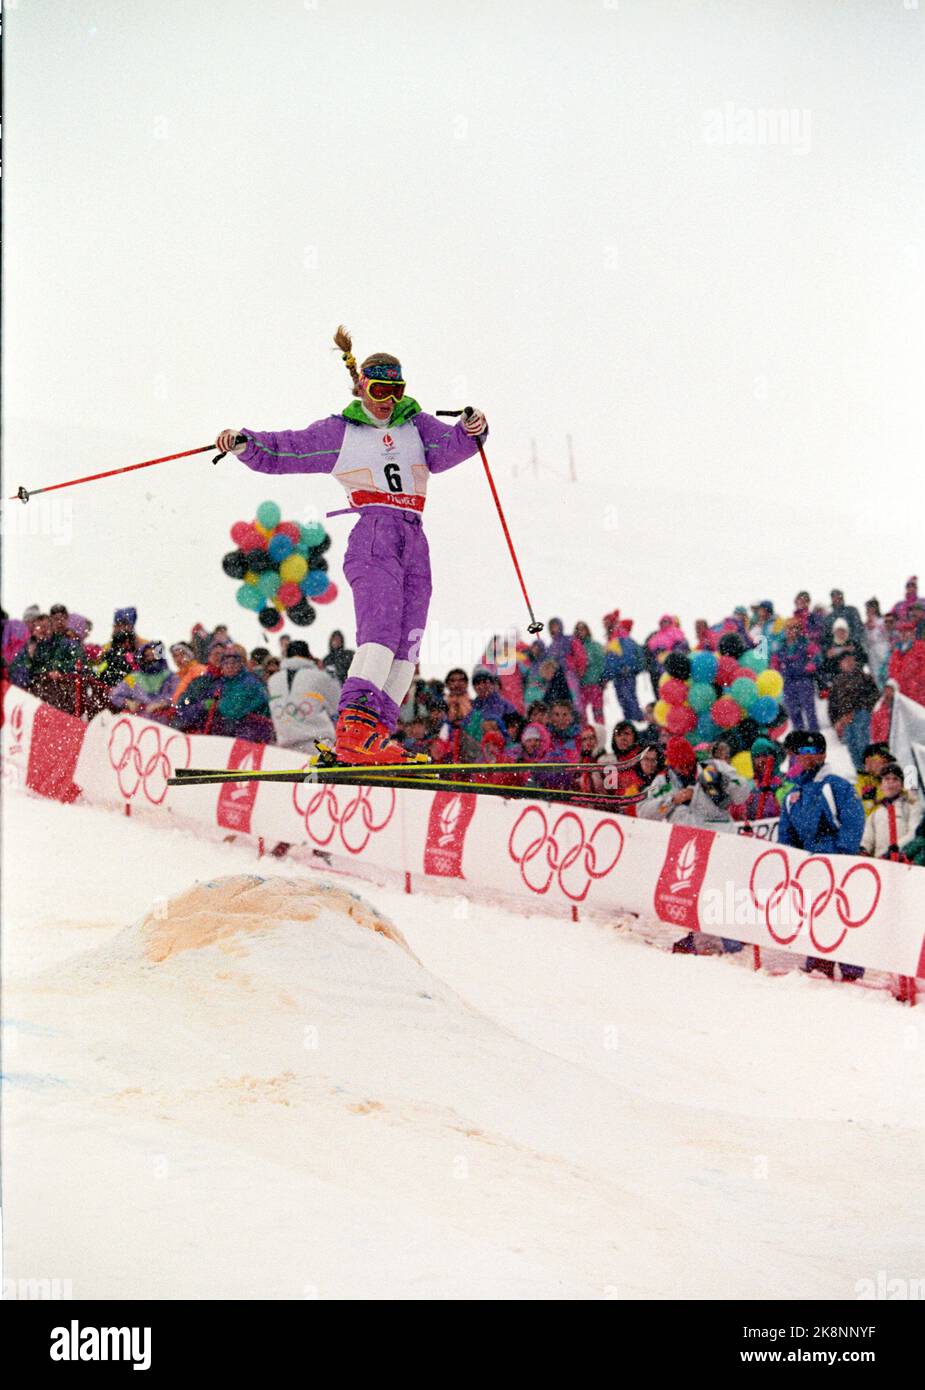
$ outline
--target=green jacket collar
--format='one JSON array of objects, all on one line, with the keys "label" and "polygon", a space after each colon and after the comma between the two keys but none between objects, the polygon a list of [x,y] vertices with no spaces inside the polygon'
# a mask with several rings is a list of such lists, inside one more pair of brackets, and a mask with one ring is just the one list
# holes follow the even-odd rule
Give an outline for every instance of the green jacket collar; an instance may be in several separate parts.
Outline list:
[{"label": "green jacket collar", "polygon": [[[392,414],[386,426],[396,426],[406,423],[421,410],[419,402],[405,395],[393,408]],[[343,417],[351,422],[371,426],[372,422],[364,410],[359,400],[353,400],[342,412]]]}]

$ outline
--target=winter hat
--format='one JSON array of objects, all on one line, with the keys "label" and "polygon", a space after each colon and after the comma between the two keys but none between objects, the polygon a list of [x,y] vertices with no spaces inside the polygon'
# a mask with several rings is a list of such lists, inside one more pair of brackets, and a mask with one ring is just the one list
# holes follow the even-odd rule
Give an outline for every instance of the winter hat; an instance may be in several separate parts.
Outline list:
[{"label": "winter hat", "polygon": [[22,620],[27,623],[32,622],[41,615],[41,608],[36,604],[30,604],[24,612]]},{"label": "winter hat", "polygon": [[789,755],[804,753],[815,755],[826,755],[826,741],[824,735],[817,731],[800,731],[794,730],[787,734],[784,743],[785,749]]},{"label": "winter hat", "polygon": [[192,647],[186,641],[179,641],[171,645],[170,651],[173,653],[181,651],[186,655],[192,658],[195,654]]},{"label": "winter hat", "polygon": [[113,620],[113,624],[128,624],[134,627],[137,620],[137,609],[133,607],[126,607],[115,610]]},{"label": "winter hat", "polygon": [[697,761],[696,755],[692,746],[686,739],[680,736],[675,736],[668,740],[665,750],[665,758],[668,766],[679,773],[686,774],[691,772],[696,765]]},{"label": "winter hat", "polygon": [[477,681],[486,679],[495,682],[497,679],[495,675],[484,667],[477,667],[473,672],[472,678],[473,686]]},{"label": "winter hat", "polygon": [[526,726],[521,736],[521,741],[523,742],[529,739],[535,739],[542,741],[544,733],[542,726],[532,723]]},{"label": "winter hat", "polygon": [[779,766],[782,759],[782,750],[780,745],[769,739],[762,736],[758,738],[752,743],[750,751],[753,762],[757,758],[770,756],[774,758],[775,769]]},{"label": "winter hat", "polygon": [[89,620],[81,615],[74,613],[68,614],[68,627],[79,640],[83,640],[86,636],[90,629],[90,624]]}]

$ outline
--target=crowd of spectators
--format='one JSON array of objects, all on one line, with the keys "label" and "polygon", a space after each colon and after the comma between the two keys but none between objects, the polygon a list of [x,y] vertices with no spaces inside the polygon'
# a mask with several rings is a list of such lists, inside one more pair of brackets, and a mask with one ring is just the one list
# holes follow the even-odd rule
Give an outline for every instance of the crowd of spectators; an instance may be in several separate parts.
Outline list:
[{"label": "crowd of spectators", "polygon": [[[822,852],[864,853],[925,863],[925,829],[911,771],[898,768],[888,746],[891,704],[896,690],[925,706],[925,606],[911,577],[902,598],[883,614],[876,598],[866,602],[864,618],[834,589],[828,606],[813,605],[808,592],[797,593],[791,614],[779,614],[768,599],[735,610],[715,624],[698,619],[691,639],[670,613],[641,641],[633,636],[633,621],[615,610],[604,615],[599,636],[582,620],[569,633],[560,617],[551,619],[543,637],[514,644],[494,638],[473,671],[454,667],[441,679],[415,679],[403,705],[398,735],[409,753],[466,765],[469,780],[571,793],[581,803],[647,819],[705,825],[778,819],[780,840]],[[339,693],[353,657],[341,631],[332,631],[324,655],[314,655],[305,640],[279,636],[277,653],[262,645],[247,651],[222,624],[208,631],[200,624],[169,647],[140,633],[135,608],[118,608],[103,644],[94,642],[92,621],[56,602],[46,614],[33,605],[19,620],[3,616],[3,677],[59,709],[88,720],[103,709],[132,712],[184,731],[238,737],[314,753],[317,740],[333,740]],[[708,650],[737,657],[757,646],[783,679],[781,724],[767,737],[744,722],[703,747],[670,735],[654,718],[659,682],[672,655]],[[818,714],[826,710],[832,728],[851,756],[857,779],[838,778],[829,767]],[[607,690],[620,715],[608,731],[604,710]],[[639,703],[647,684],[653,700]]]}]

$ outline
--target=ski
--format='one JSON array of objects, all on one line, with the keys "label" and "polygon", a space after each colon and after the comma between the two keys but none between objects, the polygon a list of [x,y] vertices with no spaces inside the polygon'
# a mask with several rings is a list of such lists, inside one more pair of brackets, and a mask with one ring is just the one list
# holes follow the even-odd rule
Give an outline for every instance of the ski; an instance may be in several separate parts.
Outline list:
[{"label": "ski", "polygon": [[[383,777],[369,778],[358,775],[333,777],[326,771],[300,769],[296,771],[256,774],[256,780],[293,785],[307,785],[317,787],[385,787],[421,791],[453,791],[476,796],[503,796],[510,801],[538,801],[600,803],[589,807],[594,810],[617,810],[641,800],[640,796],[612,796],[601,792],[577,791],[564,787],[530,787],[509,783],[475,783],[447,777],[402,776],[398,773]],[[189,770],[184,768],[185,776],[167,777],[167,787],[199,787],[239,781],[239,773],[218,771],[189,776]]]},{"label": "ski", "polygon": [[[498,796],[509,799],[594,803],[589,809],[614,809],[634,802],[638,797],[608,797],[604,794],[570,789],[528,787],[511,784],[492,784],[445,778],[436,778],[418,774],[379,776],[371,780],[351,769],[352,775],[331,776],[329,770],[304,769],[292,772],[253,773],[250,780],[266,781],[297,785],[334,785],[368,787],[386,787],[396,789],[450,790],[464,794]],[[195,773],[191,770],[177,770],[185,773],[168,779],[168,786],[214,785],[242,780],[237,772],[215,772]]]},{"label": "ski", "polygon": [[230,781],[261,780],[302,780],[323,775],[332,779],[343,776],[369,775],[373,777],[401,775],[439,779],[448,773],[469,773],[543,769],[573,773],[616,770],[629,764],[524,762],[453,763],[410,762],[391,764],[336,764],[314,763],[299,769],[265,770],[255,769],[230,772],[225,769],[176,769],[175,781],[208,780],[212,778]]}]

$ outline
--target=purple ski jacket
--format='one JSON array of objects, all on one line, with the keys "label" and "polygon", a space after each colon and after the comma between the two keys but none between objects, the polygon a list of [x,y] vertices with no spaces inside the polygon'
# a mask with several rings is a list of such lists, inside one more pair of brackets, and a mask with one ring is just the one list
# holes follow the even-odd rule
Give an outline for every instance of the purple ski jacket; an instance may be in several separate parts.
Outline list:
[{"label": "purple ski jacket", "polygon": [[[342,413],[330,415],[300,430],[261,432],[243,428],[249,444],[238,457],[251,469],[268,474],[313,473],[331,473],[335,468],[348,428],[373,428],[358,402],[352,402]],[[424,412],[412,398],[406,397],[396,405],[390,423],[395,426],[411,422],[421,437],[428,473],[440,473],[464,461],[477,452],[478,440],[464,431],[460,421],[451,426]]]}]

